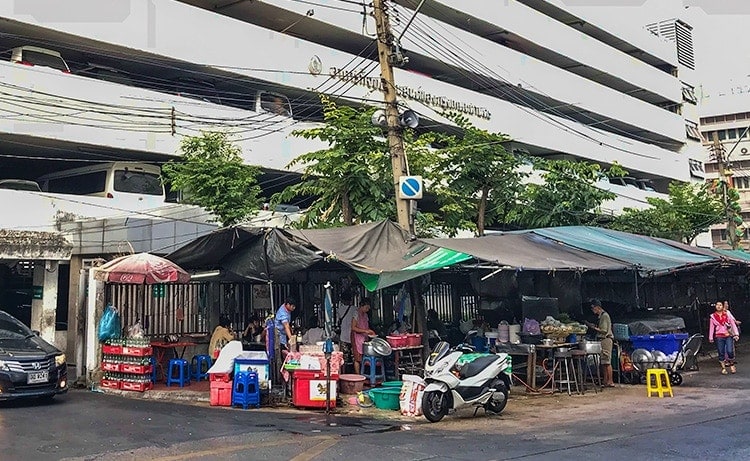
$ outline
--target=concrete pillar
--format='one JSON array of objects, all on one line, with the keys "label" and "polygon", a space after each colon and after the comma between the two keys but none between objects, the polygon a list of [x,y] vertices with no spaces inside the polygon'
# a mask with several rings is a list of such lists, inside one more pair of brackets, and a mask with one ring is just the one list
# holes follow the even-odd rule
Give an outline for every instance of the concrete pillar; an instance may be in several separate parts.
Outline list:
[{"label": "concrete pillar", "polygon": [[86,271],[82,269],[82,256],[72,256],[70,262],[68,310],[68,328],[66,352],[68,365],[75,368],[75,376],[69,376],[71,381],[76,379],[83,374],[83,354],[85,330],[85,307],[87,276]]},{"label": "concrete pillar", "polygon": [[[53,345],[55,341],[55,329],[58,287],[58,272],[59,262],[47,260],[45,261],[35,261],[33,277],[34,295],[32,301],[31,320],[30,324],[32,329],[40,332],[40,336],[46,341]],[[41,299],[37,299],[39,290],[41,286]]]},{"label": "concrete pillar", "polygon": [[100,369],[101,355],[101,350],[98,339],[98,323],[102,315],[104,307],[104,295],[103,282],[97,281],[94,277],[95,271],[92,267],[88,274],[88,291],[86,307],[86,328],[85,357],[87,385],[99,380],[96,372]]}]

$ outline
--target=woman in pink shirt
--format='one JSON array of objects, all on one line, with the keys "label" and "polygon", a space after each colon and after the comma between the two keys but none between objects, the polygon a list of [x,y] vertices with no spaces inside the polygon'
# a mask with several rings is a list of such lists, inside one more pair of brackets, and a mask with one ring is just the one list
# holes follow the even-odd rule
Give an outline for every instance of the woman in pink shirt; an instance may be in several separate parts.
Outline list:
[{"label": "woman in pink shirt", "polygon": [[369,321],[368,312],[370,309],[370,298],[366,297],[360,301],[358,310],[352,321],[352,350],[354,358],[354,366],[356,375],[360,373],[360,367],[363,355],[363,344],[370,336],[376,336],[375,332],[369,327]]},{"label": "woman in pink shirt", "polygon": [[726,311],[722,302],[717,302],[715,306],[715,312],[710,315],[709,320],[709,342],[713,343],[715,339],[717,346],[722,374],[727,374],[727,366],[733,375],[736,371],[734,348],[734,342],[739,339],[739,335],[737,325],[733,316],[727,311]]}]

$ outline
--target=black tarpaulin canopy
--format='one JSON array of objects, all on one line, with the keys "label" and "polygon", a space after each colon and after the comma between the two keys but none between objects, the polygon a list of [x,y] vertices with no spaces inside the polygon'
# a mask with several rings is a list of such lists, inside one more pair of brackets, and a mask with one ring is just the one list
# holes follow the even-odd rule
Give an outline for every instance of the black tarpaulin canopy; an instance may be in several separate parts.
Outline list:
[{"label": "black tarpaulin canopy", "polygon": [[241,278],[269,281],[281,276],[305,269],[320,261],[336,261],[354,270],[367,289],[371,291],[399,283],[456,263],[470,259],[469,255],[420,241],[411,241],[406,232],[389,220],[361,225],[328,229],[288,230],[275,228],[265,229],[243,226],[235,226],[219,230],[194,240],[166,257],[187,270],[221,270]]}]

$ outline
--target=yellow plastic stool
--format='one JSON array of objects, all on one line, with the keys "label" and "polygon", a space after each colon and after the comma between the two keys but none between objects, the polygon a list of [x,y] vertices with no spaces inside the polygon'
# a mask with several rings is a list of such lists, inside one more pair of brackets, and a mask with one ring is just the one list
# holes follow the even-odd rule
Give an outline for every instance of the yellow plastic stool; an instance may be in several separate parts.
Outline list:
[{"label": "yellow plastic stool", "polygon": [[667,370],[660,368],[648,369],[646,377],[647,391],[648,397],[653,397],[652,393],[657,393],[660,398],[663,398],[667,392],[671,398],[673,394]]}]

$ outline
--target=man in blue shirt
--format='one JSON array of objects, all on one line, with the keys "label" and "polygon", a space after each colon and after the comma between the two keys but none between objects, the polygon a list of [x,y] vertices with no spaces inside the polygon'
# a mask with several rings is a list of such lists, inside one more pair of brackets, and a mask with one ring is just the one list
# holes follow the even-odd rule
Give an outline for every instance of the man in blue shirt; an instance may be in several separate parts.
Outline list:
[{"label": "man in blue shirt", "polygon": [[292,337],[292,333],[290,325],[291,319],[291,314],[296,307],[296,301],[292,298],[286,298],[285,302],[278,309],[275,318],[275,328],[277,332],[281,349],[288,351],[289,349],[288,343],[290,338]]}]

